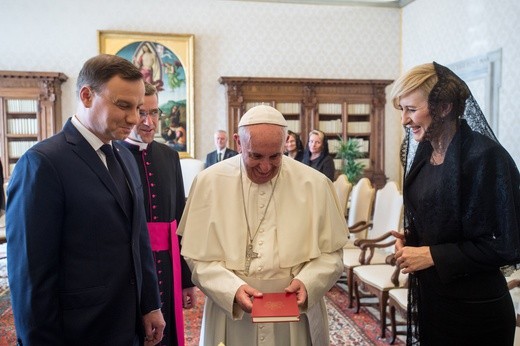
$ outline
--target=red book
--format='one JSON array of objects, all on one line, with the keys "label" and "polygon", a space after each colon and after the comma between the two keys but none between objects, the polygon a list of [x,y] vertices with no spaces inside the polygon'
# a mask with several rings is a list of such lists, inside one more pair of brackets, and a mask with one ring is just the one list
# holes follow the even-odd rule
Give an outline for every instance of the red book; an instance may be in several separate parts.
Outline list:
[{"label": "red book", "polygon": [[264,293],[262,297],[256,298],[253,299],[253,305],[251,314],[253,323],[291,322],[298,322],[300,313],[297,303],[297,298],[295,293]]}]

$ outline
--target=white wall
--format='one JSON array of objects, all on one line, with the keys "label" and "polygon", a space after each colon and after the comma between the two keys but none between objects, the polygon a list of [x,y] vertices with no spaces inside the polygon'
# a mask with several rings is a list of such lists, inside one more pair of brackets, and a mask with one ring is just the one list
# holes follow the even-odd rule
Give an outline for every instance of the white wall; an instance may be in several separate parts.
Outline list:
[{"label": "white wall", "polygon": [[[213,150],[213,132],[219,128],[227,128],[225,88],[217,82],[220,76],[261,76],[327,78],[393,79],[400,73],[400,10],[391,8],[348,7],[262,3],[212,0],[156,0],[147,2],[134,0],[121,1],[93,0],[82,2],[75,0],[18,0],[3,1],[0,12],[0,70],[32,70],[64,72],[70,78],[63,86],[63,108],[64,120],[74,113],[76,100],[74,90],[77,75],[84,61],[98,53],[97,30],[116,30],[142,32],[187,33],[195,35],[195,156],[204,160],[206,153]],[[398,148],[400,137],[398,121],[392,115],[386,121],[387,137],[386,172],[391,179],[399,179]]]},{"label": "white wall", "polygon": [[[520,69],[516,62],[520,53],[520,2],[516,0],[491,1],[487,0],[416,0],[402,9],[402,25],[400,9],[259,3],[218,0],[157,0],[150,2],[132,1],[18,0],[2,2],[0,16],[0,70],[32,70],[64,72],[70,78],[63,86],[63,113],[65,119],[76,111],[74,88],[76,76],[85,60],[98,53],[97,30],[118,30],[142,32],[186,33],[195,34],[195,155],[202,160],[212,148],[212,134],[216,128],[227,128],[225,89],[217,81],[220,76],[273,76],[282,77],[395,79],[401,72],[417,64],[434,60],[446,65],[502,48],[503,59],[502,82],[499,99],[500,104],[499,139],[510,152],[516,162],[520,163],[520,135],[520,122],[515,121],[520,109]],[[392,180],[400,180],[399,148],[401,136],[398,113],[388,104],[386,108],[385,171]]]},{"label": "white wall", "polygon": [[520,118],[520,69],[519,65],[520,47],[520,2],[516,0],[502,0],[498,1],[480,0],[416,0],[403,9],[403,16],[402,43],[403,51],[402,62],[404,70],[421,63],[436,61],[442,64],[452,64],[502,48],[502,85],[499,92],[499,118],[498,135],[500,142],[504,145],[518,165],[520,161]]}]

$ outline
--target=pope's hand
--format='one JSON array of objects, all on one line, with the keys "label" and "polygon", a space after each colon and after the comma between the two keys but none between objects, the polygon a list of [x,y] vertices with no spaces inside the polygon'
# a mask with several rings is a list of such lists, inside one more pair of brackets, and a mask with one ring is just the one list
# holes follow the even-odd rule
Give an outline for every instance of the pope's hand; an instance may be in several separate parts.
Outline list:
[{"label": "pope's hand", "polygon": [[307,292],[305,286],[302,281],[301,281],[297,279],[293,279],[288,287],[285,288],[285,292],[290,293],[296,293],[297,297],[297,302],[299,306],[303,306],[307,299]]},{"label": "pope's hand", "polygon": [[252,298],[257,297],[262,297],[263,293],[246,284],[245,285],[240,286],[237,291],[235,295],[235,301],[241,308],[244,312],[250,313],[252,309]]},{"label": "pope's hand", "polygon": [[195,287],[191,287],[183,289],[183,306],[185,309],[189,309],[193,308],[196,304],[196,296]]}]

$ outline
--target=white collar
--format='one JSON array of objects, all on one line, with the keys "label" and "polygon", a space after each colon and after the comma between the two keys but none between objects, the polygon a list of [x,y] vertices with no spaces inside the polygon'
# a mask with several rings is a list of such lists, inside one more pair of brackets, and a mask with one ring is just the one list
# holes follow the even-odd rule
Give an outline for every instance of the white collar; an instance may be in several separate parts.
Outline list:
[{"label": "white collar", "polygon": [[133,145],[134,145],[138,146],[140,151],[146,150],[148,146],[148,143],[143,143],[145,142],[138,141],[129,137],[128,137],[124,140],[127,142]]},{"label": "white collar", "polygon": [[[71,122],[81,134],[93,148],[95,151],[99,150],[104,143],[93,133],[87,128],[83,125],[77,117],[77,115],[74,115],[71,120]],[[111,141],[107,144],[112,144]]]}]

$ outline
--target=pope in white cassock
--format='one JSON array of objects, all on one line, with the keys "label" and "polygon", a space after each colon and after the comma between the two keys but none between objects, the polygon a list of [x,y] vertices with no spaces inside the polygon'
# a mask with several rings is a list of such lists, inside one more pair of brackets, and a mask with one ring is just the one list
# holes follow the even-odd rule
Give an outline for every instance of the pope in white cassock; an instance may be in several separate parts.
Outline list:
[{"label": "pope in white cassock", "polygon": [[[182,236],[182,253],[192,271],[192,280],[206,295],[200,340],[200,345],[215,346],[222,342],[226,346],[259,345],[302,346],[307,345],[329,345],[328,321],[323,297],[338,279],[343,270],[342,249],[348,238],[348,229],[331,181],[324,175],[312,168],[283,155],[287,124],[282,114],[274,108],[262,105],[251,109],[240,119],[238,133],[233,135],[241,154],[220,162],[199,173],[192,185],[186,207],[177,232]],[[285,292],[296,292],[301,315],[300,322],[252,323],[251,316],[252,300],[266,292]]]}]

